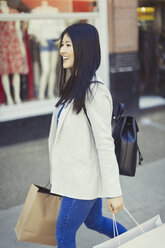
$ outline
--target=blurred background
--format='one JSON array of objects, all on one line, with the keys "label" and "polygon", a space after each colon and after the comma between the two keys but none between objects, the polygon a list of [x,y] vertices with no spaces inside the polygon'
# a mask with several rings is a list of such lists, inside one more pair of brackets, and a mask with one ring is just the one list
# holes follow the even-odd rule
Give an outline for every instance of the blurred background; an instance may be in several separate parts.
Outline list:
[{"label": "blurred background", "polygon": [[[143,166],[138,166],[135,178],[120,177],[126,204],[140,223],[159,213],[164,222],[165,220],[165,197],[164,193],[165,183],[164,177],[165,173],[165,61],[165,0],[62,0],[49,0],[45,1],[39,0],[0,0],[0,244],[0,248],[17,247],[37,247],[38,245],[18,243],[14,233],[14,228],[31,183],[46,185],[49,180],[49,166],[47,142],[53,108],[58,98],[57,84],[58,76],[58,50],[60,33],[69,25],[76,22],[89,22],[99,29],[101,45],[103,66],[100,74],[103,78],[112,95],[115,113],[120,102],[124,102],[126,107],[125,113],[136,116],[139,128],[138,139],[139,146],[144,158]],[[79,247],[86,248],[108,239],[87,229],[82,225],[78,234],[78,241]],[[117,218],[130,229],[133,225],[123,212]],[[109,216],[105,200],[103,203],[103,213]]]}]

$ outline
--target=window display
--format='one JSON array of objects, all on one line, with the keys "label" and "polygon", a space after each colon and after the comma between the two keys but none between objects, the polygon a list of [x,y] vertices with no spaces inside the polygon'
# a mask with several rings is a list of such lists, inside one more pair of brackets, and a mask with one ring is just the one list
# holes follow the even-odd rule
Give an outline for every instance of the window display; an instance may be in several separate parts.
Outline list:
[{"label": "window display", "polygon": [[61,13],[70,12],[68,13],[77,12],[92,12],[97,11],[97,1],[87,0],[89,1],[67,0],[62,1],[60,0],[39,0],[35,1],[31,0],[10,1],[0,0],[0,16],[7,14],[18,14],[23,13],[42,14],[46,14],[47,18],[41,19],[37,18],[28,20],[16,20],[12,19],[3,20],[3,17],[0,21],[0,103],[0,107],[5,106],[22,104],[31,101],[37,101],[47,99],[51,99],[56,97],[57,66],[58,56],[58,40],[62,31],[64,30],[66,26],[78,21],[89,21],[85,19],[82,20],[61,18],[49,18],[50,14],[56,15]]}]

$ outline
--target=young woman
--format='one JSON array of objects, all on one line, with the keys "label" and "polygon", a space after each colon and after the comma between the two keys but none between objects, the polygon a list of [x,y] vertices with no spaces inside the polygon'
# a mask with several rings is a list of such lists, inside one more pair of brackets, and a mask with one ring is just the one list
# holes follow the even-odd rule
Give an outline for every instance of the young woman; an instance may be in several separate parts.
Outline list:
[{"label": "young woman", "polygon": [[[96,75],[96,72],[100,64],[100,51],[99,36],[95,27],[89,24],[80,23],[72,25],[65,29],[61,36],[60,49],[61,60],[60,81],[59,88],[60,98],[56,105],[52,118],[49,140],[50,172],[51,192],[62,196],[62,200],[56,227],[56,236],[58,248],[75,248],[76,244],[75,239],[77,231],[83,222],[89,228],[104,234],[109,237],[113,237],[113,224],[111,219],[102,216],[102,198],[107,198],[109,209],[111,212],[116,214],[123,206],[123,199],[119,179],[118,167],[114,151],[114,144],[111,132],[112,100],[109,91]],[[120,234],[126,231],[124,227],[118,223],[118,228]],[[70,78],[66,80],[66,71],[70,69]]]}]

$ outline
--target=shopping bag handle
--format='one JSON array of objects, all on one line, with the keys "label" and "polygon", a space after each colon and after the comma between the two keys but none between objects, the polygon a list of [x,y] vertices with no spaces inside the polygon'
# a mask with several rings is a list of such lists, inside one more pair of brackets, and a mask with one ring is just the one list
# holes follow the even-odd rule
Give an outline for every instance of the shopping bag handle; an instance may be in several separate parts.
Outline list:
[{"label": "shopping bag handle", "polygon": [[113,234],[115,239],[116,233],[115,235],[115,230],[116,230],[119,247],[121,245],[119,235],[116,221],[115,214],[113,214]]},{"label": "shopping bag handle", "polygon": [[146,233],[145,232],[144,230],[141,226],[134,218],[131,214],[126,208],[127,207],[123,207],[123,208],[130,217],[131,219],[132,217],[132,219],[135,223],[140,229],[142,232],[142,233]]},{"label": "shopping bag handle", "polygon": [[[115,238],[116,234],[117,234],[119,246],[120,246],[120,240],[118,230],[116,221],[115,214],[113,214],[113,233]],[[141,225],[137,222],[131,214],[126,208],[127,207],[123,207],[123,208],[125,211],[135,223],[139,228],[142,232],[144,235],[145,232]],[[115,235],[115,231],[116,229],[116,233]]]}]

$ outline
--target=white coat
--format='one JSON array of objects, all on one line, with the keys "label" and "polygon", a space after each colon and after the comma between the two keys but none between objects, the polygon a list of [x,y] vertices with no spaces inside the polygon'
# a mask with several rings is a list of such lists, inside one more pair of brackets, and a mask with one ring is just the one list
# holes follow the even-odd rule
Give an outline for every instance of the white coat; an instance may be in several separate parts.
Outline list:
[{"label": "white coat", "polygon": [[114,149],[114,143],[111,132],[112,100],[109,91],[104,84],[91,84],[91,89],[93,94],[93,98],[86,97],[86,110],[91,123],[91,127],[83,110],[78,115],[72,110],[73,104],[71,103],[64,107],[61,113],[57,128],[57,114],[60,108],[56,108],[53,113],[49,137],[49,148],[50,172],[51,192],[64,196],[80,199],[94,199],[100,197],[116,197],[122,195],[119,179],[119,172]]}]

